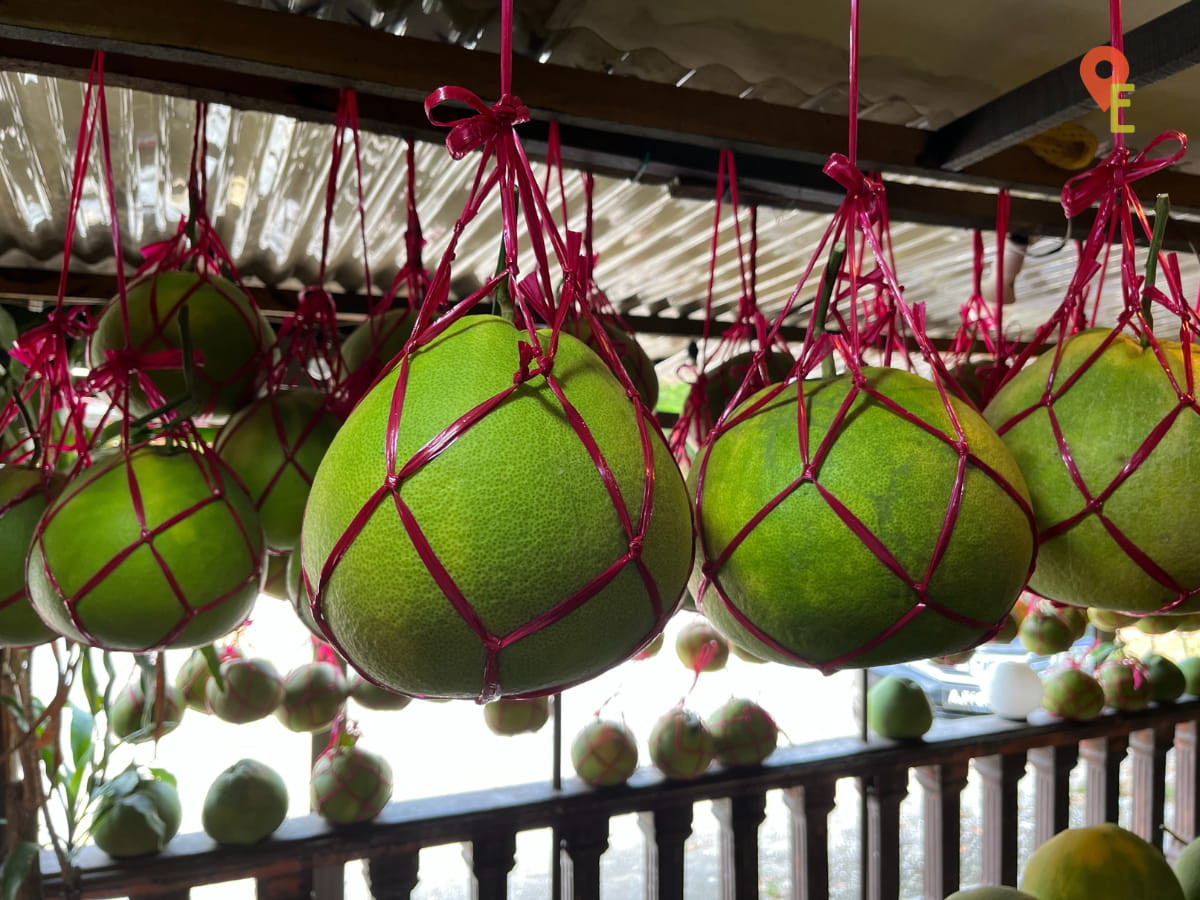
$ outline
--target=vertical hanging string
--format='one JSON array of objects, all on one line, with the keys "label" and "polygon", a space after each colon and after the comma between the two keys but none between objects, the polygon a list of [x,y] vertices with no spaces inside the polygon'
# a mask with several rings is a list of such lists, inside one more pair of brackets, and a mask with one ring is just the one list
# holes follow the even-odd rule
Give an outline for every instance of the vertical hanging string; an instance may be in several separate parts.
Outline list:
[{"label": "vertical hanging string", "polygon": [[362,164],[361,139],[357,109],[356,93],[352,90],[342,89],[340,96],[344,96],[347,109],[347,117],[352,133],[354,145],[354,160],[356,176],[356,193],[359,224],[359,233],[363,251],[364,293],[368,310],[372,304],[372,285],[366,229],[365,199]]},{"label": "vertical hanging string", "polygon": [[[1121,0],[1109,0],[1110,28],[1110,42],[1112,47],[1123,54],[1124,50],[1123,37]],[[1120,149],[1125,147],[1125,134],[1119,131],[1113,134],[1114,147]],[[1125,106],[1118,106],[1116,111],[1118,126],[1124,126]],[[1111,81],[1115,83],[1115,69],[1111,75]]]},{"label": "vertical hanging string", "polygon": [[850,0],[849,58],[848,113],[848,151],[847,156],[852,166],[857,166],[857,123],[858,101],[859,5],[857,0]]}]

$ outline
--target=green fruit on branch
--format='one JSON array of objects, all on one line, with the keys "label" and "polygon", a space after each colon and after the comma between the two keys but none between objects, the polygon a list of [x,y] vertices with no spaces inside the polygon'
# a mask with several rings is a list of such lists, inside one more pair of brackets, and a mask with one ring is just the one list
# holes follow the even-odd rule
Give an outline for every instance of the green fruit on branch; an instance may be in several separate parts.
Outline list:
[{"label": "green fruit on branch", "polygon": [[678,707],[661,716],[652,729],[649,739],[649,749],[651,761],[666,778],[674,780],[690,780],[698,777],[706,771],[714,758],[715,749],[712,735],[702,719],[693,712]]},{"label": "green fruit on branch", "polygon": [[40,518],[61,487],[61,481],[40,470],[21,466],[0,465],[0,560],[4,561],[0,568],[0,647],[23,647],[43,644],[59,636],[41,620],[31,603],[26,587],[26,575],[23,563]]},{"label": "green fruit on branch", "polygon": [[240,724],[262,719],[274,712],[284,698],[284,684],[273,664],[264,659],[236,657],[222,662],[220,669],[223,685],[219,687],[216,679],[210,678],[206,685],[206,703],[212,713],[226,722]]},{"label": "green fruit on branch", "polygon": [[33,539],[26,572],[30,597],[40,616],[56,630],[77,641],[116,650],[142,651],[166,647],[192,647],[210,643],[243,623],[257,596],[265,554],[261,526],[254,505],[232,474],[214,455],[158,446],[144,446],[106,461],[74,478],[44,513]]},{"label": "green fruit on branch", "polygon": [[122,740],[132,743],[141,743],[155,740],[177,728],[187,707],[183,694],[171,682],[164,683],[162,697],[151,694],[148,699],[143,689],[142,679],[137,678],[124,687],[113,699],[108,712],[109,722],[115,735]]},{"label": "green fruit on branch", "polygon": [[160,852],[177,833],[181,822],[181,811],[178,791],[173,783],[154,773],[142,773],[131,767],[102,787],[91,825],[91,838],[98,847],[113,858],[120,859],[144,856]]},{"label": "green fruit on branch", "polygon": [[[242,287],[215,275],[201,276],[193,272],[167,271],[149,276],[128,287],[126,298],[128,335],[119,297],[107,304],[88,345],[88,359],[92,368],[105,364],[113,354],[154,354],[183,348],[179,311],[187,308],[187,327],[193,352],[198,355],[193,386],[197,395],[194,399],[203,414],[218,420],[235,412],[251,400],[260,375],[269,364],[274,335],[269,324]],[[165,368],[147,366],[136,372],[130,383],[129,404],[133,415],[145,415],[155,407],[145,392],[143,379],[148,380],[166,402],[185,396],[187,388],[182,364]]]},{"label": "green fruit on branch", "polygon": [[730,650],[728,642],[705,619],[692,619],[677,633],[675,648],[680,661],[690,670],[696,672],[712,672],[722,670],[727,662]]},{"label": "green fruit on branch", "polygon": [[348,692],[346,678],[336,664],[323,661],[313,661],[293,669],[283,680],[283,694],[274,714],[290,730],[300,732],[318,732],[327,729],[341,711]]},{"label": "green fruit on branch", "polygon": [[361,749],[354,745],[336,744],[323,752],[314,763],[311,780],[312,803],[317,813],[333,824],[343,825],[366,821],[375,818],[388,802],[392,792],[392,771],[386,760],[375,754]]},{"label": "green fruit on branch", "polygon": [[527,733],[536,733],[546,724],[550,713],[549,699],[544,697],[527,699],[500,699],[487,704],[483,708],[484,719],[489,729],[495,734],[508,736]]},{"label": "green fruit on branch", "polygon": [[580,779],[594,787],[604,787],[624,784],[637,768],[638,751],[635,737],[627,726],[619,722],[604,720],[596,718],[584,727],[577,735],[571,745],[571,757],[573,766]]},{"label": "green fruit on branch", "polygon": [[1135,834],[1112,823],[1063,830],[1040,846],[1028,860],[1020,884],[1020,888],[1040,900],[1095,900],[1099,898],[1153,898],[1157,900],[1185,900],[1181,886],[1160,851]]},{"label": "green fruit on branch", "polygon": [[[1200,437],[1200,417],[1193,406],[1183,406],[1154,349],[1129,336],[1100,329],[1081,332],[1063,343],[1053,381],[1054,399],[1051,405],[1041,403],[1057,353],[1051,349],[1015,376],[997,394],[984,413],[1013,452],[1028,482],[1041,540],[1030,589],[1063,603],[1132,612],[1152,612],[1176,602],[1182,593],[1200,588],[1200,550],[1193,541],[1179,539],[1200,529],[1200,507],[1180,499],[1179,486],[1191,482],[1190,460]],[[1185,368],[1200,366],[1200,348],[1191,347],[1189,363],[1179,342],[1160,341],[1162,356],[1180,386],[1189,383]],[[1169,419],[1169,425],[1154,448],[1141,456],[1152,433]],[[1067,467],[1051,417],[1052,413],[1077,475]],[[1200,611],[1200,602],[1188,600],[1173,611]],[[1092,498],[1103,497],[1101,504],[1090,504],[1078,485],[1081,480]]]},{"label": "green fruit on branch", "polygon": [[[599,358],[573,337],[561,334],[551,376],[587,428],[612,475],[611,490],[543,374],[514,385],[524,335],[499,317],[469,316],[454,322],[411,356],[401,412],[391,417],[401,366],[394,369],[363,399],[334,439],[318,471],[305,513],[302,546],[304,572],[315,591],[332,642],[360,672],[395,690],[420,696],[477,698],[542,693],[594,676],[625,659],[652,637],[674,611],[692,561],[690,512],[682,479],[664,441],[653,427],[645,433],[653,458],[652,509],[640,548],[628,528],[640,522],[647,468],[635,407]],[[461,417],[493,401],[490,411],[443,446],[439,437]],[[409,464],[426,447],[436,450],[424,465]],[[495,650],[486,635],[510,640]]]},{"label": "green fruit on branch", "polygon": [[923,689],[913,679],[891,675],[882,678],[871,687],[866,696],[867,721],[869,728],[881,737],[894,740],[912,740],[920,738],[933,726],[933,711],[929,700]]},{"label": "green fruit on branch", "polygon": [[776,748],[778,737],[778,727],[768,712],[753,701],[741,698],[731,698],[714,712],[707,720],[707,726],[712,736],[716,761],[725,767],[752,766],[761,764]]},{"label": "green fruit on branch", "polygon": [[[955,493],[960,457],[953,445],[955,430],[936,385],[899,369],[864,369],[861,389],[849,375],[803,385],[812,470],[800,464],[796,385],[766,391],[746,401],[729,428],[703,450],[688,478],[696,496],[701,553],[693,589],[698,589],[701,563],[709,576],[699,600],[706,617],[732,642],[767,660],[815,665],[826,671],[918,659],[956,651],[980,641],[1008,613],[1022,588],[1033,557],[1033,536],[1022,476],[1009,452],[983,419],[962,401],[949,400],[965,436],[966,456],[961,499],[948,540],[941,540]],[[870,530],[869,546],[856,528]],[[896,412],[896,406],[909,411],[916,421]]]},{"label": "green fruit on branch", "polygon": [[376,685],[365,679],[356,672],[351,672],[348,677],[350,698],[364,708],[379,711],[394,711],[402,709],[409,705],[413,699],[410,695],[394,692]]},{"label": "green fruit on branch", "polygon": [[252,759],[242,759],[224,771],[214,780],[205,797],[202,815],[202,828],[218,844],[233,845],[250,845],[263,840],[275,832],[285,819],[288,811],[288,792],[282,777],[271,767]]},{"label": "green fruit on branch", "polygon": [[1043,681],[1043,707],[1052,715],[1072,721],[1083,721],[1092,719],[1099,715],[1105,706],[1105,690],[1094,677],[1081,669],[1073,666],[1067,666],[1044,676]]}]

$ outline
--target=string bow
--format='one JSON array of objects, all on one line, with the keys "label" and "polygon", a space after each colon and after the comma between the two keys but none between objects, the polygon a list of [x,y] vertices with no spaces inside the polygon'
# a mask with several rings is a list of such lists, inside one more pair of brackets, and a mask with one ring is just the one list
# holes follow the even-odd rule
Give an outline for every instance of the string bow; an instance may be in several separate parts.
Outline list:
[{"label": "string bow", "polygon": [[[1187,147],[1187,136],[1177,131],[1168,131],[1161,134],[1136,155],[1123,146],[1114,149],[1105,160],[1093,168],[1068,180],[1063,187],[1061,203],[1068,218],[1077,216],[1107,195],[1114,194],[1129,183],[1167,168],[1183,158]],[[1166,156],[1148,157],[1149,153],[1161,144],[1169,141],[1176,141],[1179,145],[1178,150]]]},{"label": "string bow", "polygon": [[858,203],[872,222],[878,218],[880,198],[883,193],[883,186],[879,180],[865,175],[842,153],[833,153],[823,168],[823,172],[845,188],[848,198]]},{"label": "string bow", "polygon": [[[457,160],[494,139],[500,132],[530,120],[529,111],[517,96],[505,92],[493,106],[489,106],[474,93],[464,88],[455,86],[442,86],[426,97],[425,108],[427,117],[432,124],[450,129],[445,141],[449,154]],[[464,104],[476,111],[476,115],[468,115],[455,119],[443,120],[435,117],[434,112],[437,107],[445,102],[456,102]]]}]

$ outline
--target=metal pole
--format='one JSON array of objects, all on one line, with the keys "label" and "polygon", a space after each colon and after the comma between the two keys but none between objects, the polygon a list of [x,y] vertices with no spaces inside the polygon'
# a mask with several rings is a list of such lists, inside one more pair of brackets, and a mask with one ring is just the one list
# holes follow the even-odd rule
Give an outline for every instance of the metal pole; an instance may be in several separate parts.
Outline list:
[{"label": "metal pole", "polygon": [[[560,692],[552,697],[553,731],[552,787],[556,792],[562,789],[562,696]],[[561,841],[559,829],[555,826],[552,830],[551,891],[552,900],[562,900]]]}]

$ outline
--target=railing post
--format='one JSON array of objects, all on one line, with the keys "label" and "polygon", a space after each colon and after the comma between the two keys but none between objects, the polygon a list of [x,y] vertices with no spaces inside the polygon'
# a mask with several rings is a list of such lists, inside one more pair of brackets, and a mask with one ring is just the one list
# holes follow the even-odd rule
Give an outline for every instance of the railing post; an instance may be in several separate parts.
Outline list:
[{"label": "railing post", "polygon": [[691,832],[693,814],[692,805],[687,803],[683,805],[664,806],[654,810],[639,813],[639,822],[644,835],[645,857],[645,900],[684,900],[684,845]]},{"label": "railing post", "polygon": [[306,900],[312,896],[313,887],[311,869],[306,868],[299,871],[283,875],[260,877],[256,879],[255,892],[255,900]]},{"label": "railing post", "polygon": [[1200,756],[1198,744],[1198,726],[1196,721],[1187,721],[1176,726],[1175,739],[1175,803],[1174,832],[1185,841],[1190,841],[1198,836],[1197,819],[1200,814]]},{"label": "railing post", "polygon": [[1035,778],[1035,825],[1034,848],[1038,847],[1056,834],[1068,828],[1070,820],[1070,775],[1079,758],[1079,748],[1076,743],[1058,746],[1036,748],[1029,751],[1029,761],[1033,766]]},{"label": "railing post", "polygon": [[924,896],[942,898],[958,890],[960,885],[961,865],[960,856],[961,834],[960,819],[962,790],[966,787],[969,765],[968,760],[957,760],[916,769],[918,781],[924,792],[923,814],[924,818],[924,863],[923,882]]},{"label": "railing post", "polygon": [[513,831],[476,839],[464,846],[463,854],[473,873],[471,900],[506,900],[508,875],[515,863],[516,840]]},{"label": "railing post", "polygon": [[791,868],[792,900],[828,900],[829,894],[828,816],[835,806],[836,781],[830,779],[784,790],[784,801],[790,812]]},{"label": "railing post", "polygon": [[1151,728],[1135,731],[1130,736],[1130,749],[1133,763],[1132,784],[1132,831],[1148,842],[1161,849],[1164,845],[1163,834],[1166,778],[1166,757],[1171,745],[1173,734],[1173,726],[1160,724]]},{"label": "railing post", "polygon": [[867,858],[866,877],[866,900],[895,900],[899,897],[900,841],[900,805],[907,793],[909,774],[907,768],[897,771],[885,771],[862,778],[860,783],[867,802],[866,842],[865,853]]},{"label": "railing post", "polygon": [[561,871],[563,896],[575,900],[600,900],[600,860],[608,845],[609,822],[606,816],[588,816],[569,820],[559,826],[560,840],[559,866]]},{"label": "railing post", "polygon": [[1085,824],[1092,825],[1119,821],[1119,785],[1120,769],[1128,744],[1128,735],[1122,734],[1080,741],[1080,754],[1086,765],[1086,801]]},{"label": "railing post", "polygon": [[765,791],[715,800],[712,807],[720,827],[720,875],[722,900],[757,900],[759,875],[758,829],[765,817],[766,800]]},{"label": "railing post", "polygon": [[419,848],[413,847],[409,849],[399,849],[365,859],[363,865],[365,879],[373,900],[408,900],[419,881]]},{"label": "railing post", "polygon": [[1025,773],[1026,757],[1024,752],[978,757],[975,762],[982,781],[982,883],[996,885],[1015,885],[1018,877],[1018,783]]}]

